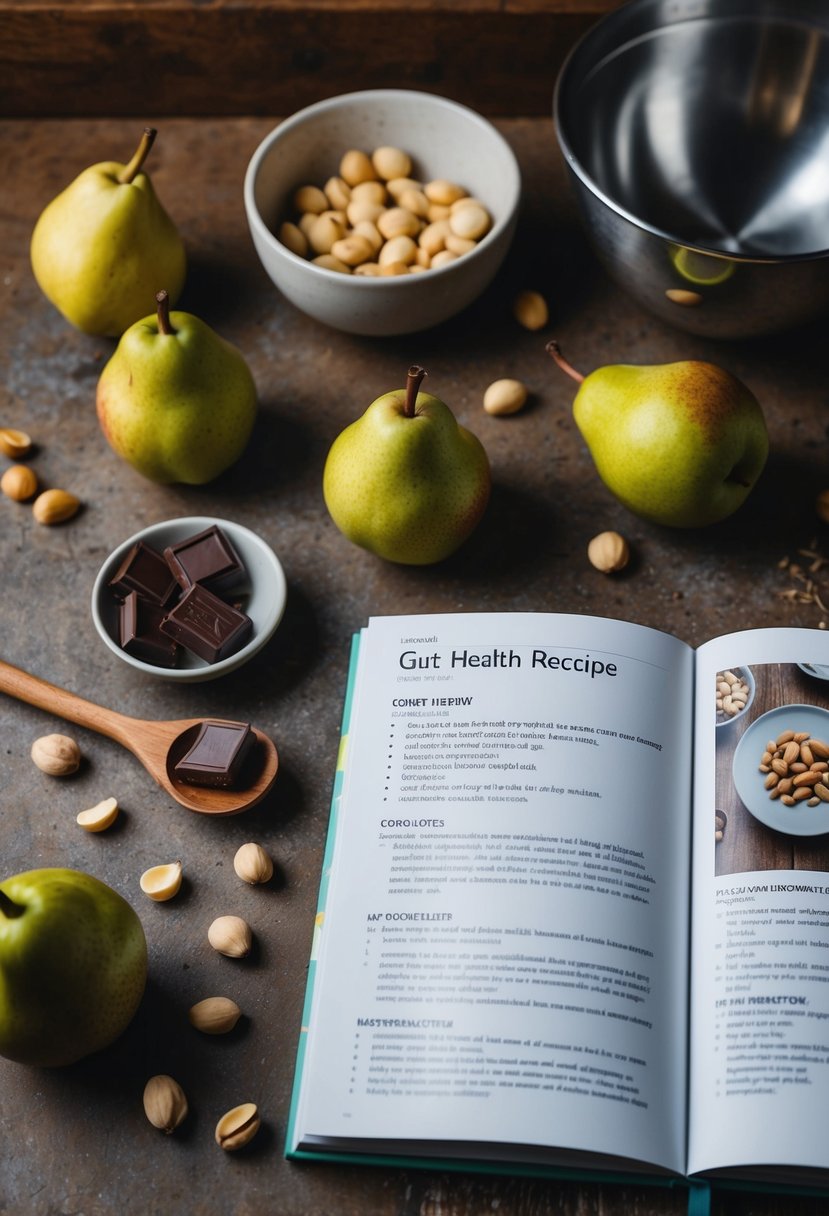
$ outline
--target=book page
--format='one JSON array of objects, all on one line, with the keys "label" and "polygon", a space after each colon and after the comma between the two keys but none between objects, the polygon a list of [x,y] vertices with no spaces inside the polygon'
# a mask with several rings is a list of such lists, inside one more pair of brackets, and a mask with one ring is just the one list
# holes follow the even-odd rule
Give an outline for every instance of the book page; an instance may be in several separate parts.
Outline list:
[{"label": "book page", "polygon": [[319,948],[293,1148],[359,1147],[376,1153],[414,1144],[548,1146],[638,1159],[672,1171],[684,1169],[692,652],[684,643],[642,627],[592,618],[534,613],[375,618],[363,633]]},{"label": "book page", "polygon": [[[829,636],[816,630],[779,629],[739,633],[704,645],[697,654],[696,754],[693,909],[690,1172],[741,1168],[757,1174],[757,1167],[826,1168],[825,1114],[829,1097],[829,779],[829,683]],[[727,713],[715,710],[717,687],[734,676],[747,691]]]}]

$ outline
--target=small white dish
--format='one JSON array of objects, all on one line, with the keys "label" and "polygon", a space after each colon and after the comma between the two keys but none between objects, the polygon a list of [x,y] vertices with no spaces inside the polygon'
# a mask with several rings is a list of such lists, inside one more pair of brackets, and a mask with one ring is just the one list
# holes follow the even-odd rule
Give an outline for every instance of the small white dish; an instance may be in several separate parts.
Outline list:
[{"label": "small white dish", "polygon": [[[94,582],[91,601],[93,622],[104,643],[120,660],[137,670],[167,681],[189,683],[213,680],[237,669],[251,660],[269,641],[281,621],[287,597],[287,584],[282,565],[272,549],[256,533],[234,522],[213,517],[193,516],[164,521],[150,526],[134,534],[115,549],[101,567]],[[133,545],[140,540],[160,553],[167,546],[198,534],[214,525],[221,529],[235,549],[248,574],[248,583],[239,590],[244,610],[253,622],[252,636],[240,650],[212,664],[183,649],[179,665],[175,669],[153,665],[129,654],[120,646],[118,634],[119,607],[109,583]]]}]

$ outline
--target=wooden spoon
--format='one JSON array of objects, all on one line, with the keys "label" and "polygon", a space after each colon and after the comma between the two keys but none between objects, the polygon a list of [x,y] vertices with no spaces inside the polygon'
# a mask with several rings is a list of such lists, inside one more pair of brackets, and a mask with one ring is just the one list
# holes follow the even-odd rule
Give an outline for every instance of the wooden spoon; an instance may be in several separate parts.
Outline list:
[{"label": "wooden spoon", "polygon": [[258,803],[273,786],[278,770],[278,757],[275,745],[267,735],[255,728],[256,745],[243,770],[244,789],[219,789],[186,784],[173,777],[173,767],[194,742],[203,718],[166,721],[150,721],[137,719],[106,709],[0,660],[0,691],[41,709],[104,735],[120,743],[135,755],[160,786],[186,808],[200,813],[222,815],[238,813]]}]

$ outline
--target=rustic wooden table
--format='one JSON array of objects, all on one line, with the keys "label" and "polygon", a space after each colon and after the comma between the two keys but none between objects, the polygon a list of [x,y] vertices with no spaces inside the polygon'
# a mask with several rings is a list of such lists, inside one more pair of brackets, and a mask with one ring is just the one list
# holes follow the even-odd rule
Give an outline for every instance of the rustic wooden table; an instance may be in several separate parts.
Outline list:
[{"label": "rustic wooden table", "polygon": [[[24,118],[0,122],[3,167],[0,320],[0,423],[29,430],[38,445],[31,462],[43,484],[73,490],[85,503],[79,517],[57,528],[39,526],[27,506],[0,501],[0,559],[3,568],[2,657],[76,692],[141,718],[217,715],[249,718],[277,738],[283,766],[274,792],[260,808],[219,822],[186,812],[158,790],[131,756],[103,738],[75,728],[86,760],[77,777],[57,782],[35,769],[28,755],[34,737],[63,726],[49,715],[0,696],[3,761],[0,803],[0,855],[5,875],[43,864],[89,869],[123,893],[142,915],[150,947],[150,983],[139,1015],[119,1042],[103,1054],[62,1071],[38,1071],[0,1061],[0,1212],[16,1216],[207,1213],[366,1216],[532,1216],[667,1216],[684,1211],[684,1195],[670,1190],[369,1168],[288,1165],[282,1152],[335,757],[350,635],[371,613],[537,609],[616,615],[670,631],[693,644],[728,629],[769,624],[821,625],[823,615],[803,583],[777,563],[800,548],[829,546],[812,504],[825,485],[827,434],[824,325],[777,339],[722,345],[688,337],[646,316],[606,280],[579,235],[548,119],[498,121],[520,160],[527,189],[517,239],[505,269],[480,302],[436,331],[383,341],[349,337],[317,326],[281,299],[256,262],[240,196],[245,164],[274,118],[162,119],[149,170],[191,253],[183,303],[243,349],[256,378],[262,404],[254,440],[236,469],[204,489],[152,485],[112,455],[95,421],[95,384],[114,343],[75,333],[39,293],[29,270],[27,240],[40,209],[81,168],[99,159],[125,157],[136,141],[136,120]],[[644,523],[620,507],[600,483],[570,415],[572,388],[543,351],[554,333],[578,366],[702,357],[723,363],[757,391],[773,434],[769,469],[747,506],[727,523],[701,532],[674,532]],[[113,659],[94,634],[88,603],[93,577],[111,548],[142,525],[202,511],[239,521],[258,531],[282,557],[290,587],[285,621],[259,661],[217,682],[180,688],[138,675]],[[484,523],[463,550],[439,568],[412,569],[386,565],[344,541],[326,515],[320,489],[323,459],[334,436],[379,393],[399,385],[414,360],[428,368],[431,386],[481,438],[491,457],[496,487]],[[190,1096],[192,1114],[177,1136],[163,1137],[145,1122],[140,1096],[148,1075],[174,1073]],[[260,1104],[264,1130],[244,1155],[224,1155],[213,1142],[214,1120],[228,1107],[247,1099]],[[228,1039],[203,1039],[187,1024],[190,1003],[216,991],[234,995],[247,1016]],[[224,912],[239,913],[254,925],[257,951],[242,964],[217,956],[206,942],[207,924]],[[627,535],[635,557],[625,573],[609,579],[588,566],[587,540],[605,527]],[[232,873],[233,851],[248,838],[260,840],[277,859],[277,876],[265,889],[245,888]],[[137,880],[146,866],[179,857],[187,876],[181,897],[160,906],[143,898]],[[731,1195],[715,1198],[714,1211],[750,1216],[806,1216],[817,1201]],[[483,388],[500,376],[520,376],[533,394],[524,413],[492,419],[480,407]],[[524,331],[512,320],[511,299],[524,286],[542,290],[551,304],[551,324],[542,334]],[[76,812],[110,794],[124,806],[117,830],[91,837],[75,826]]]}]

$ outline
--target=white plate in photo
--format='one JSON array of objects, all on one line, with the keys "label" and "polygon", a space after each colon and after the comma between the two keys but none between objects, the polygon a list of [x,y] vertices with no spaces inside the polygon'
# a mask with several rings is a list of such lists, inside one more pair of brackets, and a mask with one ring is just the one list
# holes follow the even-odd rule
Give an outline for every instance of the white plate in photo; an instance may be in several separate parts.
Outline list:
[{"label": "white plate in photo", "polygon": [[786,834],[796,836],[814,836],[829,832],[829,803],[820,802],[817,806],[808,806],[806,799],[791,807],[769,797],[769,791],[764,788],[765,775],[758,770],[766,743],[789,729],[796,732],[807,731],[812,736],[829,743],[829,711],[815,706],[797,704],[778,707],[763,714],[748,726],[736,748],[732,768],[734,784],[741,800],[751,814],[766,826]]},{"label": "white plate in photo", "polygon": [[829,680],[829,665],[823,664],[814,664],[802,662],[797,664],[798,668],[806,674],[811,677],[823,680]]}]

